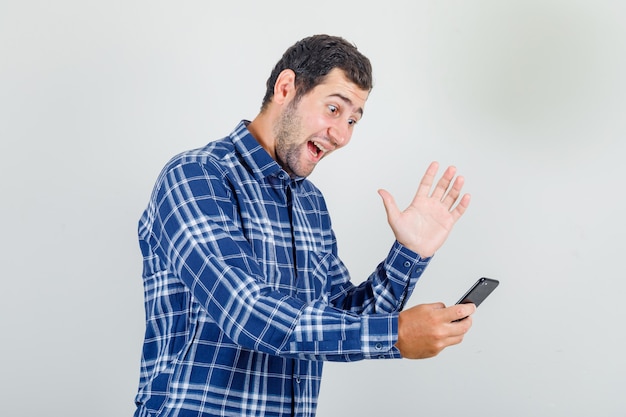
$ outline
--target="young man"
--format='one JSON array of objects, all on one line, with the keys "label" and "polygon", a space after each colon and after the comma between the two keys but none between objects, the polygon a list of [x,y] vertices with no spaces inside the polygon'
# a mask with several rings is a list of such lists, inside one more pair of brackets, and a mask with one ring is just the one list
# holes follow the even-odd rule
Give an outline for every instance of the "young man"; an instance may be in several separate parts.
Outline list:
[{"label": "young man", "polygon": [[453,322],[474,312],[474,305],[445,306],[440,303],[422,305],[400,312],[430,259],[469,204],[469,195],[460,196],[463,180],[451,166],[434,185],[438,164],[429,166],[408,209],[400,212],[389,192],[380,191],[396,239],[386,257],[367,280],[357,288],[350,283],[348,272],[338,257],[336,241],[322,193],[306,178],[323,158],[348,143],[373,85],[369,60],[342,38],[320,35],[303,39],[288,49],[269,77],[261,111],[252,122],[241,121],[229,136],[173,158],[158,177],[151,200],[139,223],[139,240],[144,259],[144,283],[147,326],[143,350],[136,416],[314,416],[324,360],[349,361],[373,358],[423,358],[433,356],[449,345],[459,343],[471,325],[471,319]]}]

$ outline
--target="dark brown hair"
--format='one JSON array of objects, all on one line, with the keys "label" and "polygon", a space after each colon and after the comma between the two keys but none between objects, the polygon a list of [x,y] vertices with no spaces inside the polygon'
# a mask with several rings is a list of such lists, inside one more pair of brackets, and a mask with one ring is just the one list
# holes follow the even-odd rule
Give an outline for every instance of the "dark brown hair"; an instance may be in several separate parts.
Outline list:
[{"label": "dark brown hair", "polygon": [[279,74],[286,69],[290,69],[295,72],[296,102],[324,80],[328,73],[335,68],[343,70],[347,78],[361,89],[369,91],[373,88],[372,68],[369,59],[359,52],[356,46],[339,37],[322,34],[308,37],[299,41],[287,49],[272,71],[266,83],[266,91],[261,107],[262,111],[273,97],[275,84]]}]

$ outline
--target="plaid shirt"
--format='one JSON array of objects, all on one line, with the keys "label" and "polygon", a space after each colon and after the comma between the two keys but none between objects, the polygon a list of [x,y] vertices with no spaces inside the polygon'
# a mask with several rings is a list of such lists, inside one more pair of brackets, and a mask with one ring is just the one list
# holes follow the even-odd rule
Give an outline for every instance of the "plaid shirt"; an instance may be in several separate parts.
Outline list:
[{"label": "plaid shirt", "polygon": [[314,416],[316,407],[323,361],[352,361],[371,358],[400,358],[399,351],[393,346],[397,339],[397,316],[429,261],[395,242],[386,258],[365,282],[357,287],[350,283],[347,270],[337,255],[336,241],[325,202],[319,190],[308,179],[291,179],[250,134],[243,120],[229,136],[199,149],[183,153],[172,159],[160,174],[148,206],[139,223],[139,240],[142,253],[146,317],[146,331],[142,357],[136,416]]}]

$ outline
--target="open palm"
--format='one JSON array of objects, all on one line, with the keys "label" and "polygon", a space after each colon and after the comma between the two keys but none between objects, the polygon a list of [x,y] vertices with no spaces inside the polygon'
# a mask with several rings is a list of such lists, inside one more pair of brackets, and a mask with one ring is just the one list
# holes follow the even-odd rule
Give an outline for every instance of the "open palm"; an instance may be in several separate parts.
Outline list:
[{"label": "open palm", "polygon": [[387,190],[379,190],[385,207],[389,224],[398,242],[417,253],[423,257],[430,257],[440,248],[447,238],[454,225],[466,210],[470,202],[470,195],[466,194],[460,197],[464,181],[462,175],[455,178],[456,170],[454,166],[448,167],[433,189],[432,189],[439,166],[438,162],[432,162],[429,166],[420,183],[416,193],[410,205],[403,211],[399,209],[392,195]]}]

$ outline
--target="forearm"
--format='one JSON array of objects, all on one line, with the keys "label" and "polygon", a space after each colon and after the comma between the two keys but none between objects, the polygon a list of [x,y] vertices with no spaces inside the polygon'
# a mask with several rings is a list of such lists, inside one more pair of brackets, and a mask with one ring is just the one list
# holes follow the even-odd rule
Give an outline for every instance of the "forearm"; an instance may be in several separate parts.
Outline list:
[{"label": "forearm", "polygon": [[374,314],[398,312],[402,309],[410,296],[417,282],[432,258],[423,258],[395,241],[385,260],[378,265],[376,269],[365,282],[356,287],[352,286],[346,278],[343,282],[338,276],[333,284],[333,294],[331,298],[331,303],[340,308],[359,314]]},{"label": "forearm", "polygon": [[305,307],[290,339],[280,354],[284,356],[290,356],[310,360],[341,361],[355,361],[365,359],[383,359],[400,358],[400,352],[394,347],[397,341],[398,323],[398,313],[384,314],[358,315],[335,309],[323,303],[313,303]]},{"label": "forearm", "polygon": [[[374,314],[357,314],[336,308],[320,300],[307,302],[271,289],[259,280],[251,278],[252,272],[235,265],[204,266],[203,271],[222,270],[222,274],[215,277],[201,277],[202,273],[190,273],[197,267],[187,264],[181,273],[186,286],[193,289],[194,296],[220,328],[229,338],[242,347],[275,355],[310,360],[351,361],[373,358],[397,358],[401,356],[394,346],[397,340],[398,313]],[[210,262],[222,262],[216,258]],[[241,264],[249,265],[249,259]]]},{"label": "forearm", "polygon": [[[190,262],[181,271],[181,276],[187,287],[193,290],[194,297],[217,325],[233,342],[245,348],[280,356],[311,360],[348,361],[375,358],[400,358],[399,352],[394,346],[397,340],[397,313],[360,315],[333,307],[322,301],[306,302],[271,289],[258,280],[251,278],[251,271],[247,271],[236,265],[204,265],[201,272]],[[222,274],[213,278],[201,274],[221,270]],[[221,262],[216,258],[212,258],[208,263]],[[193,256],[198,260],[202,256]]]}]

